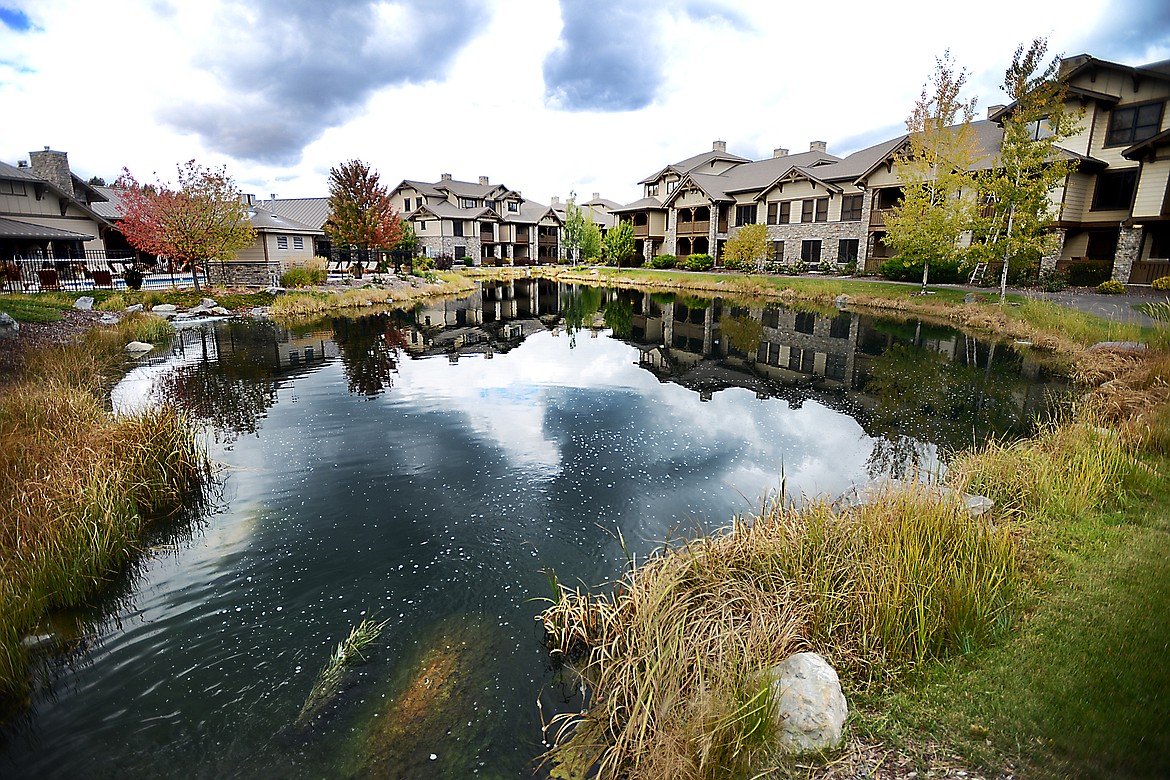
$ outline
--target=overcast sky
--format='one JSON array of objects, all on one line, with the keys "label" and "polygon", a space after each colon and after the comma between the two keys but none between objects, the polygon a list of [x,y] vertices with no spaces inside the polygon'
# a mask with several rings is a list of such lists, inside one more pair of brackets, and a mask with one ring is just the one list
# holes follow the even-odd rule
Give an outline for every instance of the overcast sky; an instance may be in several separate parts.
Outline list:
[{"label": "overcast sky", "polygon": [[1068,0],[1061,4],[992,0],[975,3],[734,0],[252,0],[0,0],[0,160],[13,164],[46,145],[68,153],[75,174],[113,179],[125,165],[141,180],[174,179],[175,164],[192,158],[209,165],[225,164],[245,192],[282,197],[325,195],[329,168],[354,157],[372,164],[391,187],[403,178],[436,181],[443,172],[471,181],[484,174],[542,203],[574,191],[627,202],[641,196],[636,182],[667,164],[709,149],[714,139],[726,140],[729,151],[758,160],[780,146],[804,152],[811,140],[827,140],[830,152],[840,156],[897,134],[937,57],[946,50],[969,71],[969,93],[984,107],[1005,101],[998,87],[1016,45],[1047,35],[1052,53],[1085,54],[1133,65],[1170,58],[1170,3],[1165,0]]}]

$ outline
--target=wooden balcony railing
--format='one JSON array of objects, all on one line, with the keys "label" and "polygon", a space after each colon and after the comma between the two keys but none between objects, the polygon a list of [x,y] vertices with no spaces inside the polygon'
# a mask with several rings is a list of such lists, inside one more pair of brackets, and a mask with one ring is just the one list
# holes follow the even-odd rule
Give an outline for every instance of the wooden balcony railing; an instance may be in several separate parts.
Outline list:
[{"label": "wooden balcony railing", "polygon": [[677,235],[701,235],[705,236],[709,234],[710,225],[710,221],[695,221],[693,222],[679,222],[676,231]]}]

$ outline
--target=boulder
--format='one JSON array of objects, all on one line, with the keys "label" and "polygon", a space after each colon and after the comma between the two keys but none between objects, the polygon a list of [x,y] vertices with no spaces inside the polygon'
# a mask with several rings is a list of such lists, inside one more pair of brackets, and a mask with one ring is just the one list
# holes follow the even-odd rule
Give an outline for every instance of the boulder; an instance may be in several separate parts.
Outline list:
[{"label": "boulder", "polygon": [[164,315],[173,314],[177,311],[177,307],[173,304],[159,304],[152,307],[151,311],[157,314]]},{"label": "boulder", "polygon": [[4,312],[0,312],[0,337],[8,338],[12,338],[19,335],[19,325],[11,316]]},{"label": "boulder", "polygon": [[249,312],[250,316],[254,318],[262,318],[267,317],[268,311],[266,307],[254,307]]},{"label": "boulder", "polygon": [[841,745],[844,723],[849,713],[837,673],[821,655],[806,652],[796,654],[766,672],[776,704],[775,720],[779,730],[778,745],[784,752],[796,754],[833,749]]},{"label": "boulder", "polygon": [[229,316],[231,313],[231,311],[221,306],[215,306],[210,309],[209,312],[210,313],[217,316]]},{"label": "boulder", "polygon": [[847,308],[849,301],[848,295],[844,294],[840,294],[835,300],[835,305],[838,310],[844,310]]},{"label": "boulder", "polygon": [[154,346],[146,342],[136,341],[132,341],[125,346],[124,351],[131,354],[141,354],[152,350]]},{"label": "boulder", "polygon": [[127,313],[140,312],[144,311],[144,305],[140,303],[126,306],[125,310]]},{"label": "boulder", "polygon": [[92,310],[95,302],[94,298],[90,296],[84,296],[77,298],[72,307],[79,310]]},{"label": "boulder", "polygon": [[272,287],[265,288],[264,292],[271,295],[280,295],[286,293],[286,289],[282,287],[276,286],[270,286]]},{"label": "boulder", "polygon": [[1089,351],[1104,350],[1139,351],[1143,351],[1147,349],[1147,345],[1141,342],[1123,341],[1108,341],[1106,342],[1099,342],[1089,347]]},{"label": "boulder", "polygon": [[98,321],[100,325],[113,325],[119,323],[119,318],[117,314],[112,313],[108,313],[101,316]]}]

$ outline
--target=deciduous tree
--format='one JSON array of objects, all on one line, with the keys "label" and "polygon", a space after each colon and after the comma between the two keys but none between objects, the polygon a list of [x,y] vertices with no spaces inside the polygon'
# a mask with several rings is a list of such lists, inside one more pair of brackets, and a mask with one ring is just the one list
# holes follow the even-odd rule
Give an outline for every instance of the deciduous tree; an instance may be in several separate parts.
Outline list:
[{"label": "deciduous tree", "polygon": [[582,252],[581,250],[586,228],[586,220],[582,210],[575,202],[576,193],[571,193],[566,208],[566,217],[562,228],[563,240],[567,258],[571,261],[580,261]]},{"label": "deciduous tree", "polygon": [[185,269],[193,272],[195,287],[199,289],[199,266],[207,262],[231,260],[254,240],[255,232],[251,225],[247,208],[234,181],[225,168],[207,169],[192,160],[177,167],[177,182],[175,186],[159,181],[154,184],[140,185],[126,168],[116,185],[124,191],[121,198],[122,215],[119,227],[129,244],[142,251],[172,260]]},{"label": "deciduous tree", "polygon": [[620,266],[622,262],[634,254],[636,246],[632,222],[626,220],[622,220],[606,234],[603,244],[603,253],[607,262],[611,264]]},{"label": "deciduous tree", "polygon": [[1026,48],[1021,44],[1016,50],[1003,82],[1003,89],[1012,101],[1002,119],[1003,133],[1002,149],[996,165],[980,178],[986,209],[978,234],[980,240],[974,247],[983,261],[1003,260],[1000,281],[1001,303],[1005,300],[1009,268],[1035,265],[1053,245],[1056,236],[1048,229],[1054,217],[1050,195],[1076,167],[1076,160],[1060,154],[1059,142],[1079,131],[1080,115],[1065,109],[1066,90],[1059,78],[1060,59],[1056,56],[1045,64],[1047,40],[1038,37]]},{"label": "deciduous tree", "polygon": [[975,100],[961,102],[960,95],[967,78],[965,70],[957,69],[948,52],[941,58],[936,58],[936,66],[906,123],[909,136],[896,161],[903,181],[904,196],[887,218],[886,244],[892,247],[904,261],[923,263],[922,290],[926,289],[931,263],[960,263],[963,253],[958,240],[967,231],[972,229],[978,206],[977,190],[972,166],[978,160],[975,134],[971,124],[975,109]]},{"label": "deciduous tree", "polygon": [[767,225],[752,223],[738,228],[735,233],[727,242],[723,251],[723,262],[729,268],[736,268],[747,271],[755,270],[760,272],[763,263],[768,257],[770,250]]},{"label": "deciduous tree", "polygon": [[581,241],[580,250],[581,259],[586,261],[593,260],[600,257],[602,249],[602,237],[600,229],[590,213],[587,217]]},{"label": "deciduous tree", "polygon": [[394,249],[402,238],[404,231],[403,223],[392,204],[389,191],[379,180],[379,174],[361,160],[350,160],[330,170],[328,202],[330,213],[324,228],[331,241],[340,246],[361,249]]}]

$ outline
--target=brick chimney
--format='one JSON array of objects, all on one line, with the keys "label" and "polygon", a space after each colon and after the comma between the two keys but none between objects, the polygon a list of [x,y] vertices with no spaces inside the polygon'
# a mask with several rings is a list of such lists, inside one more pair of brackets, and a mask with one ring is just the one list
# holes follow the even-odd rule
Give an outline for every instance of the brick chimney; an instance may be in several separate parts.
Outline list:
[{"label": "brick chimney", "polygon": [[781,147],[776,147],[773,152],[773,158],[780,158],[788,156],[789,152],[789,149]]},{"label": "brick chimney", "polygon": [[38,177],[47,181],[62,190],[72,198],[75,194],[67,154],[63,152],[53,151],[47,145],[43,150],[29,153],[32,172]]},{"label": "brick chimney", "polygon": [[485,186],[489,185],[489,176],[479,176],[479,184]]},{"label": "brick chimney", "polygon": [[441,173],[441,182],[449,182],[453,180],[452,174],[448,173]]},{"label": "brick chimney", "polygon": [[719,152],[726,152],[726,141],[720,140],[715,140],[712,145],[712,150]]},{"label": "brick chimney", "polygon": [[827,142],[823,141],[811,141],[810,144],[810,152],[814,152],[827,153]]}]

